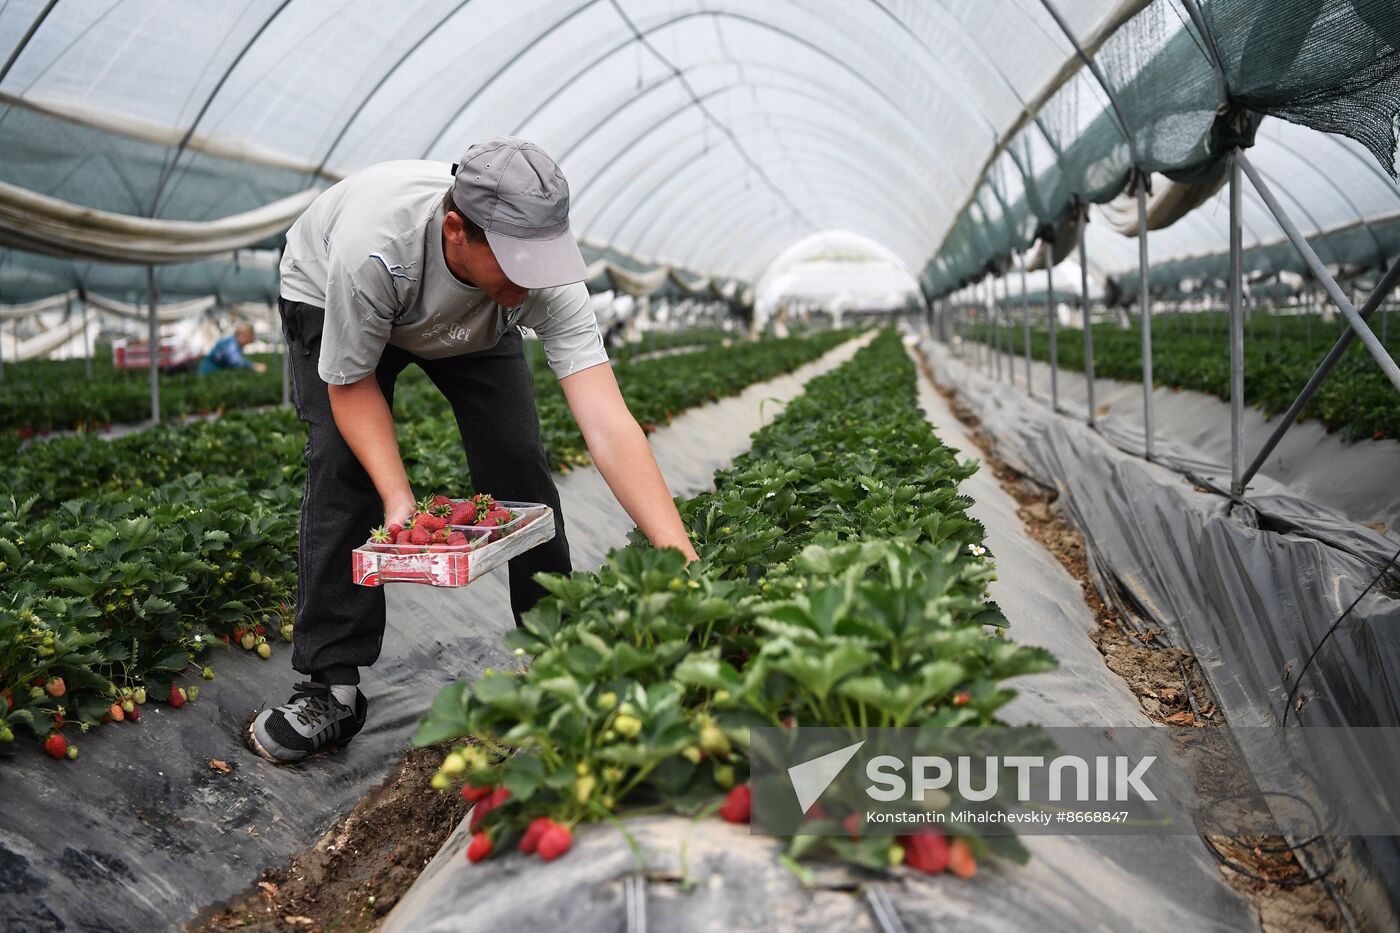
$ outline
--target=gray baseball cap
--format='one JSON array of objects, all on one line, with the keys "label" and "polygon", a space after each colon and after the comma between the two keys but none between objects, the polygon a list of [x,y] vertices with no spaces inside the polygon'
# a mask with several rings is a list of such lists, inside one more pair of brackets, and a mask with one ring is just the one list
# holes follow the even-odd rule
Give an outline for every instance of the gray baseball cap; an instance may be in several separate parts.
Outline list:
[{"label": "gray baseball cap", "polygon": [[471,146],[453,168],[453,199],[460,210],[484,230],[488,242],[505,275],[514,283],[526,289],[547,288],[586,280],[588,270],[568,223],[569,185],[554,161],[535,144],[510,136],[499,136]]}]

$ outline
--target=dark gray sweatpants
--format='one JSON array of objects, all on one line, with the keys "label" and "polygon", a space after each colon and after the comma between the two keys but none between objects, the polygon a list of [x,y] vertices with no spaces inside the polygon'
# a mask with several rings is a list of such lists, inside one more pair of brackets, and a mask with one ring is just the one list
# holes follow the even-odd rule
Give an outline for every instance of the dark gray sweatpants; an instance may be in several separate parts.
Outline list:
[{"label": "dark gray sweatpants", "polygon": [[[360,667],[372,665],[378,658],[387,623],[383,588],[360,586],[352,582],[351,554],[383,520],[382,502],[368,474],[340,435],[331,413],[327,386],[317,373],[324,313],[320,307],[281,299],[282,328],[289,350],[292,394],[299,417],[310,428],[305,453],[308,470],[301,509],[297,598],[292,667],[327,683],[358,684]],[[540,571],[569,573],[571,565],[559,497],[542,444],[531,369],[523,356],[520,331],[511,326],[492,349],[432,361],[387,345],[375,373],[391,408],[397,375],[411,363],[418,364],[450,404],[458,424],[474,489],[504,500],[542,502],[555,509],[556,537],[508,562],[510,596],[515,622],[547,592],[530,577]],[[414,489],[415,495],[458,494],[459,488]]]}]

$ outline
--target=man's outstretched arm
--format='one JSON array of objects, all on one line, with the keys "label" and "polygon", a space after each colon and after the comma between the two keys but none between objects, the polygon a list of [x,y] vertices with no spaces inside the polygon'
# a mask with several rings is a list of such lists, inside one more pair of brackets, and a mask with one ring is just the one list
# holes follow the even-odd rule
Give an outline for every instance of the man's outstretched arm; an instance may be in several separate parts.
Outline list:
[{"label": "man's outstretched arm", "polygon": [[346,385],[327,384],[332,412],[339,432],[371,478],[383,501],[386,524],[401,522],[415,511],[415,502],[398,447],[392,415],[375,374]]},{"label": "man's outstretched arm", "polygon": [[697,557],[644,433],[628,409],[618,387],[610,364],[599,364],[566,376],[560,382],[573,415],[580,428],[592,459],[619,503],[653,545],[659,547],[676,547],[691,561]]}]

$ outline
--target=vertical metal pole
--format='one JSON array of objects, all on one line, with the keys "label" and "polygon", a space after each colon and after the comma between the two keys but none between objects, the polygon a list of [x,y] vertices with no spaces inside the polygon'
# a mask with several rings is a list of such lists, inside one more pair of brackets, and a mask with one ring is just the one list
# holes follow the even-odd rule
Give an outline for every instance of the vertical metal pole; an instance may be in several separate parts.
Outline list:
[{"label": "vertical metal pole", "polygon": [[1086,380],[1087,404],[1088,412],[1087,421],[1092,428],[1095,424],[1095,388],[1091,309],[1087,263],[1086,232],[1088,218],[1087,209],[1080,223],[1078,242],[1081,276],[1084,355],[1084,372]]},{"label": "vertical metal pole", "polygon": [[1020,259],[1021,297],[1021,303],[1023,326],[1023,345],[1027,394],[1033,397],[1032,360],[1030,343],[1031,338],[1030,315],[1029,311],[1027,273],[1025,265],[1024,256]]},{"label": "vertical metal pole", "polygon": [[1008,276],[1004,275],[1001,278],[1003,298],[1002,302],[1006,315],[1004,319],[1007,361],[1007,379],[1009,384],[1014,386],[1015,378],[1014,368],[1015,364],[1014,337],[1014,318],[1011,314],[1011,302]]},{"label": "vertical metal pole", "polygon": [[1229,158],[1230,173],[1229,184],[1229,240],[1230,262],[1229,304],[1230,391],[1231,461],[1231,496],[1237,498],[1242,495],[1244,370],[1243,303],[1242,208],[1242,180],[1240,164],[1232,152]]},{"label": "vertical metal pole", "polygon": [[79,299],[82,306],[85,367],[85,377],[90,381],[93,377],[92,367],[93,347],[90,331],[89,314],[89,306],[85,295],[80,292]]},{"label": "vertical metal pole", "polygon": [[1059,411],[1058,398],[1058,389],[1057,326],[1055,308],[1053,270],[1056,258],[1054,252],[1054,243],[1052,239],[1047,245],[1046,255],[1047,287],[1046,310],[1048,330],[1052,410]]},{"label": "vertical metal pole", "polygon": [[987,293],[991,310],[992,336],[992,349],[995,366],[995,379],[1000,382],[1003,377],[1003,361],[1001,351],[1001,309],[996,299],[994,278],[989,277],[987,281]]},{"label": "vertical metal pole", "polygon": [[1140,299],[1142,362],[1144,402],[1145,457],[1152,461],[1154,454],[1153,391],[1151,326],[1151,313],[1149,289],[1149,267],[1146,194],[1147,175],[1140,175],[1137,185],[1138,227],[1140,270]]},{"label": "vertical metal pole", "polygon": [[1307,297],[1307,301],[1305,309],[1306,340],[1310,345],[1312,338],[1312,318],[1314,299],[1314,293],[1310,284],[1306,290]]},{"label": "vertical metal pole", "polygon": [[149,304],[148,327],[149,377],[151,404],[151,419],[153,424],[160,424],[159,373],[158,297],[154,265],[147,265],[147,288]]}]

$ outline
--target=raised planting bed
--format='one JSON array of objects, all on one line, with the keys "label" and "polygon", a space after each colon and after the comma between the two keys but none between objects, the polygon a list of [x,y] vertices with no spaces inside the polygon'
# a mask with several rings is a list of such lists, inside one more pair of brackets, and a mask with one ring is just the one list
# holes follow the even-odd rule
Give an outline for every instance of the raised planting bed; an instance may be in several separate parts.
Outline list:
[{"label": "raised planting bed", "polygon": [[[1005,636],[1006,620],[985,592],[995,573],[980,524],[965,514],[971,502],[957,487],[977,469],[938,442],[916,401],[913,366],[894,331],[885,331],[839,370],[813,380],[774,422],[754,435],[753,449],[716,475],[715,490],[680,504],[701,560],[687,566],[677,550],[652,548],[637,536],[599,571],[539,577],[551,592],[507,638],[522,663],[442,690],[415,741],[470,740],[446,755],[434,786],[475,800],[467,859],[561,857],[582,825],[658,810],[747,822],[748,732],[756,726],[955,726],[1000,724],[996,712],[1016,694],[1004,681],[1054,668],[1054,658],[1042,649],[1019,646]],[[960,827],[953,837],[806,836],[791,841],[783,855],[788,860],[831,858],[879,873],[902,863],[931,874],[950,869],[970,877],[980,860],[996,855],[1019,861],[1025,850],[1011,837],[982,838]],[[443,905],[414,907],[411,893],[398,928],[412,929],[417,908],[443,922]],[[450,905],[451,922],[472,926],[473,905],[464,899]]]}]

